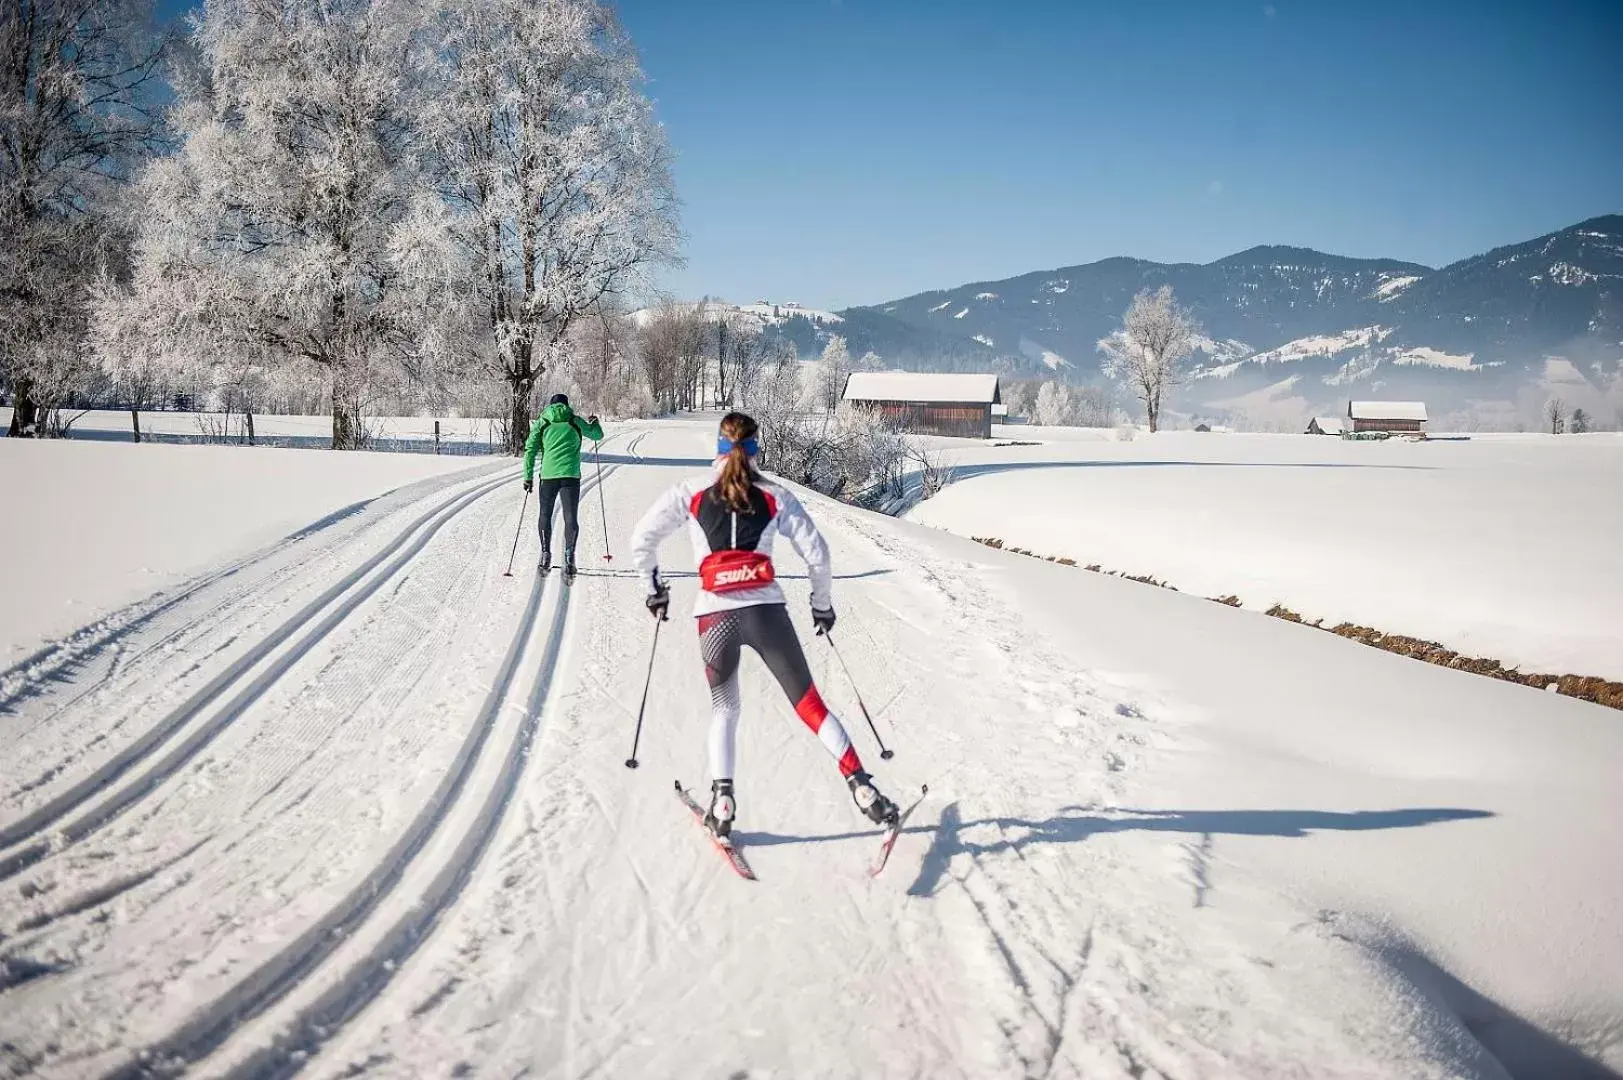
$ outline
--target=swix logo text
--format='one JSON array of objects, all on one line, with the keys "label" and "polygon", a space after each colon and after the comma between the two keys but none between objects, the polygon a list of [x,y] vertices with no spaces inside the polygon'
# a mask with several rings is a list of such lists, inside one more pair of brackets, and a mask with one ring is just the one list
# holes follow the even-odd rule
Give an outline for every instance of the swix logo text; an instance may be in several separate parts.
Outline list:
[{"label": "swix logo text", "polygon": [[720,571],[715,575],[715,581],[717,585],[731,585],[758,580],[760,573],[760,566],[747,566],[735,569]]}]

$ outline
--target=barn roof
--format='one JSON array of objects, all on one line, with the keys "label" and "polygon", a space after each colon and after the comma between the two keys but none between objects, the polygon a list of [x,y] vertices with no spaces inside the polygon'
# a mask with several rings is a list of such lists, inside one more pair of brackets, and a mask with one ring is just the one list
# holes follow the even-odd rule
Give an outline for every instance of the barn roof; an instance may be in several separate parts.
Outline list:
[{"label": "barn roof", "polygon": [[1351,401],[1349,405],[1348,416],[1353,419],[1366,420],[1395,420],[1424,422],[1428,419],[1425,402],[1403,401],[1384,402],[1380,401]]},{"label": "barn roof", "polygon": [[1315,422],[1320,431],[1326,434],[1341,434],[1345,428],[1345,419],[1337,416],[1321,416],[1315,418]]},{"label": "barn roof", "polygon": [[852,373],[847,380],[843,397],[846,401],[891,401],[929,403],[1001,403],[998,375],[992,374],[929,373],[885,371]]}]

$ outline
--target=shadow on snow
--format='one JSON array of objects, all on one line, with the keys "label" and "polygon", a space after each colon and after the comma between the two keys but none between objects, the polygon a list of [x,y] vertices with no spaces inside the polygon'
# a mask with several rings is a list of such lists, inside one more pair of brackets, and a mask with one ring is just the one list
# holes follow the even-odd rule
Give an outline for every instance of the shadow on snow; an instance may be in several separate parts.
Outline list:
[{"label": "shadow on snow", "polygon": [[[1421,808],[1344,812],[1285,809],[1273,810],[1117,810],[1107,816],[1080,806],[1065,807],[1054,817],[1038,821],[1019,818],[962,819],[956,801],[944,807],[938,824],[909,826],[904,833],[932,833],[932,843],[924,858],[920,873],[907,892],[914,896],[931,896],[938,890],[952,859],[960,854],[981,855],[1021,851],[1035,844],[1080,843],[1095,835],[1131,831],[1159,831],[1195,834],[1271,836],[1302,839],[1320,831],[1358,831],[1405,828],[1494,816],[1490,811],[1458,808]],[[879,835],[878,829],[816,836],[802,836],[739,832],[739,844],[754,847],[837,841]],[[996,839],[977,841],[965,839],[964,832],[981,827],[995,828],[1002,834]]]}]

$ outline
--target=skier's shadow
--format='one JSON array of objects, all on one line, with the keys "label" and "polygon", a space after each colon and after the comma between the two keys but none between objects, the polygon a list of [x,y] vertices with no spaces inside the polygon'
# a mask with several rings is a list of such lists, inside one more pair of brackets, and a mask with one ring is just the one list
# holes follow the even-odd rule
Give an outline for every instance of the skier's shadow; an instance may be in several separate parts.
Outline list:
[{"label": "skier's shadow", "polygon": [[[1319,831],[1359,831],[1415,827],[1494,816],[1490,811],[1460,808],[1419,808],[1344,812],[1285,809],[1263,810],[1157,810],[1117,809],[1106,814],[1092,808],[1069,806],[1053,817],[1038,821],[1019,818],[989,818],[964,821],[956,801],[944,807],[937,825],[922,824],[905,828],[905,834],[930,833],[933,841],[907,894],[930,897],[939,890],[954,858],[962,854],[983,855],[1022,851],[1035,844],[1080,843],[1097,834],[1133,831],[1157,831],[1204,835],[1240,835],[1306,838]],[[877,830],[816,836],[790,836],[767,833],[740,833],[737,841],[746,846],[815,843],[879,836]],[[976,830],[996,833],[983,841],[968,839],[965,834]]]}]

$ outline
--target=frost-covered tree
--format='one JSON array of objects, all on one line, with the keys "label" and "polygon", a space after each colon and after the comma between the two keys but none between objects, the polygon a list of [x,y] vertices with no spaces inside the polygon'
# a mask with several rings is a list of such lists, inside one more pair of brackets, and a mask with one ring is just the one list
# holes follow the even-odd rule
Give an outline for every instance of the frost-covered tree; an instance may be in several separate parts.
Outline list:
[{"label": "frost-covered tree", "polygon": [[1568,429],[1571,433],[1580,434],[1589,432],[1591,428],[1591,419],[1585,410],[1580,407],[1573,411]]},{"label": "frost-covered tree", "polygon": [[624,418],[651,415],[656,407],[644,381],[638,351],[638,329],[628,316],[611,312],[599,312],[577,321],[560,353],[558,365],[546,375],[546,392],[565,392],[582,412],[595,412],[607,417]]},{"label": "frost-covered tree", "polygon": [[746,325],[738,326],[722,318],[717,327],[718,365],[717,401],[718,407],[731,408],[756,378],[760,368],[768,359],[769,347],[761,332]]},{"label": "frost-covered tree", "polygon": [[0,381],[10,384],[15,400],[10,435],[47,434],[54,408],[85,388],[95,369],[83,344],[92,284],[104,270],[120,271],[128,241],[113,221],[115,206],[131,169],[154,148],[162,123],[157,100],[168,39],[155,29],[151,0],[0,0],[0,303]]},{"label": "frost-covered tree", "polygon": [[1024,379],[1012,379],[1001,383],[1001,395],[1008,414],[1012,418],[1017,417],[1030,420],[1035,409],[1036,397],[1040,390],[1041,384],[1038,380]]},{"label": "frost-covered tree", "polygon": [[1566,415],[1566,406],[1563,400],[1557,396],[1553,396],[1547,400],[1544,409],[1544,415],[1552,434],[1561,434],[1564,428]]},{"label": "frost-covered tree", "polygon": [[834,412],[839,405],[849,376],[857,369],[850,355],[846,339],[838,334],[830,336],[823,350],[816,369],[813,384],[814,405],[826,412]]},{"label": "frost-covered tree", "polygon": [[1106,376],[1127,383],[1146,408],[1150,432],[1156,432],[1165,392],[1182,380],[1181,364],[1190,353],[1201,328],[1189,312],[1175,301],[1171,287],[1164,285],[1154,291],[1140,290],[1123,316],[1123,327],[1098,342],[1097,348],[1104,357],[1101,367]]},{"label": "frost-covered tree", "polygon": [[646,313],[639,335],[638,347],[647,384],[659,409],[667,412],[696,405],[697,373],[702,371],[710,352],[710,342],[713,331],[705,304],[665,304]]},{"label": "frost-covered tree", "polygon": [[751,378],[739,386],[739,401],[760,424],[761,462],[763,467],[786,475],[792,472],[795,436],[800,424],[800,409],[805,390],[802,378],[802,367],[794,342],[780,339],[769,350]]},{"label": "frost-covered tree", "polygon": [[1063,384],[1055,381],[1048,381],[1043,383],[1039,389],[1031,415],[1032,423],[1041,426],[1069,426],[1074,424],[1076,410],[1069,388]]},{"label": "frost-covered tree", "polygon": [[633,50],[609,9],[594,0],[453,0],[440,17],[440,39],[425,81],[434,87],[420,118],[444,203],[444,236],[472,269],[465,286],[454,289],[484,317],[488,368],[508,386],[510,449],[520,451],[530,426],[534,385],[575,321],[645,284],[649,269],[675,260],[679,241],[667,143],[642,88],[644,79]]},{"label": "frost-covered tree", "polygon": [[397,252],[419,184],[410,144],[411,123],[419,104],[405,66],[421,33],[421,19],[409,0],[209,0],[196,24],[194,38],[206,75],[181,89],[174,116],[182,142],[178,153],[151,166],[141,180],[143,207],[129,308],[147,314],[148,331],[197,356],[249,353],[323,372],[329,384],[334,448],[354,448],[365,440],[361,419],[364,396],[379,377],[412,361],[424,342],[421,299],[405,286]]},{"label": "frost-covered tree", "polygon": [[1109,387],[1077,386],[1054,380],[1016,380],[1004,385],[1003,397],[1011,415],[1024,415],[1034,424],[1048,426],[1109,427],[1116,420],[1116,407]]}]

